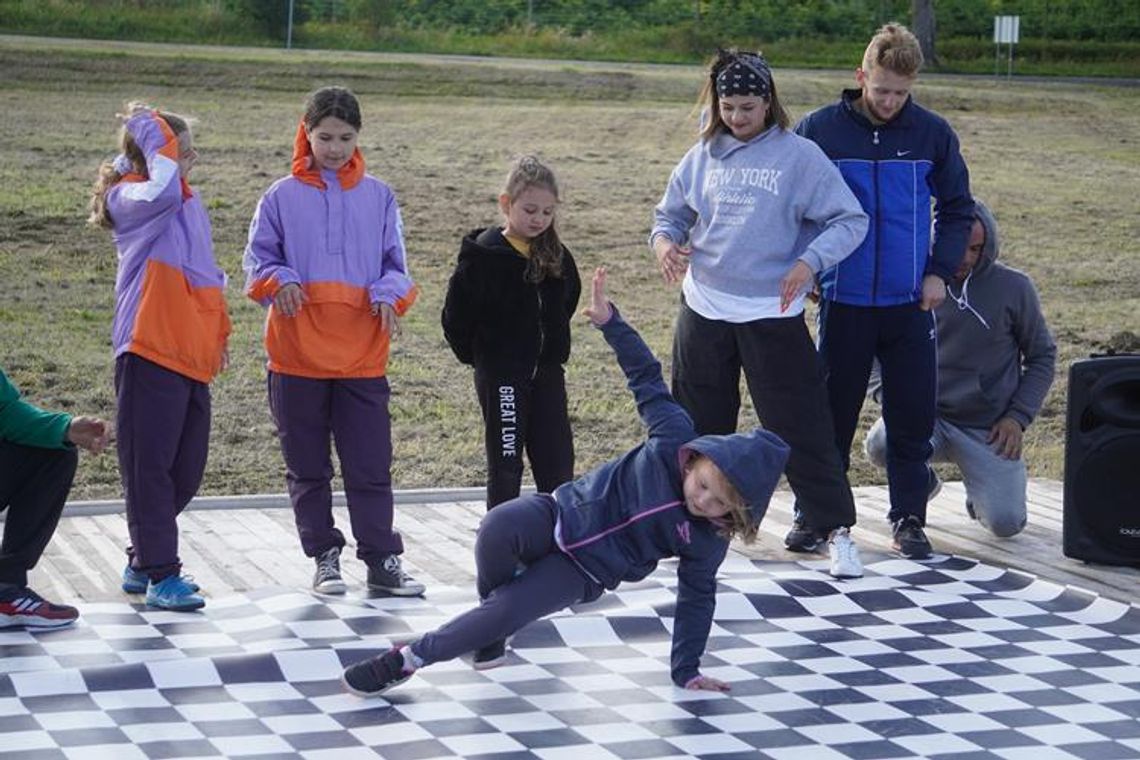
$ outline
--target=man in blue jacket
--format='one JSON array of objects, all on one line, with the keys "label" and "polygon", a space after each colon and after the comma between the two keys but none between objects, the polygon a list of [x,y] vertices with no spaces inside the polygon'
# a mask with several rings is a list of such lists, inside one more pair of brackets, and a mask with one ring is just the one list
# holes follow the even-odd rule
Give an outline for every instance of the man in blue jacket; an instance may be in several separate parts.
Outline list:
[{"label": "man in blue jacket", "polygon": [[[840,452],[847,464],[873,361],[878,358],[883,374],[883,412],[887,441],[887,471],[895,549],[906,557],[923,558],[932,550],[924,532],[931,438],[935,415],[937,364],[935,329],[932,312],[946,297],[946,283],[955,273],[968,240],[973,214],[968,174],[955,133],[943,118],[915,103],[910,94],[923,60],[917,39],[906,27],[891,23],[877,30],[856,73],[857,89],[845,90],[838,102],[807,114],[795,131],[815,141],[836,164],[870,218],[870,228],[861,246],[846,260],[820,274],[821,301],[818,338]],[[790,549],[817,542],[813,529],[798,518],[786,540]]]}]

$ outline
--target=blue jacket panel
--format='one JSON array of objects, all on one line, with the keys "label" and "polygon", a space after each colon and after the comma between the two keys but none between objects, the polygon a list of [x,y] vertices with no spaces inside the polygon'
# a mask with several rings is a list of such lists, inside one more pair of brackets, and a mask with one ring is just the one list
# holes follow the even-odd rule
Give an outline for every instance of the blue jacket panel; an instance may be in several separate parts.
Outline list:
[{"label": "blue jacket panel", "polygon": [[948,281],[953,275],[964,252],[972,223],[973,207],[967,168],[960,152],[957,136],[944,119],[909,99],[894,120],[876,126],[853,106],[861,91],[846,90],[839,102],[812,112],[797,125],[796,132],[817,142],[839,169],[870,218],[870,228],[862,244],[844,261],[820,274],[821,294],[828,299],[855,306],[888,306],[921,301],[922,278],[931,272]]},{"label": "blue jacket panel", "polygon": [[[675,402],[662,379],[661,366],[635,330],[616,311],[601,330],[615,352],[635,398],[639,415],[648,429],[647,440],[624,455],[603,464],[578,479],[560,486],[554,493],[559,512],[556,532],[561,549],[589,576],[606,589],[645,578],[663,558],[679,557],[677,603],[673,633],[672,678],[680,687],[699,674],[699,660],[707,642],[716,601],[716,573],[730,545],[711,521],[691,515],[684,504],[682,461],[697,435],[689,414]],[[787,456],[787,445],[764,430],[748,434],[704,437],[695,447],[713,458],[745,498],[755,515],[762,515],[780,476]]]}]

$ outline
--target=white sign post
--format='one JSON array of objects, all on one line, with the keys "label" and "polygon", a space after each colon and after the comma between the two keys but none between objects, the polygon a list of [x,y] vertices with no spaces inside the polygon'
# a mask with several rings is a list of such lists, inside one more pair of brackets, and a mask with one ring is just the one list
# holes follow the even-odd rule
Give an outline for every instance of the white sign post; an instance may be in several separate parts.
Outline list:
[{"label": "white sign post", "polygon": [[1004,44],[1008,44],[1007,77],[1012,77],[1013,46],[1019,42],[1019,36],[1020,16],[994,16],[995,69],[995,76],[998,76],[1000,46]]}]

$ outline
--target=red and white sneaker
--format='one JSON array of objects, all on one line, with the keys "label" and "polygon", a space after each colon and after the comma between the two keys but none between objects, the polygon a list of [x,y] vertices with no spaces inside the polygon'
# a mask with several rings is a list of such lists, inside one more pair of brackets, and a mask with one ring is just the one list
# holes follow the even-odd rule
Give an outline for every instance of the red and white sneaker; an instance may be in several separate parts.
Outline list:
[{"label": "red and white sneaker", "polygon": [[69,625],[78,619],[78,609],[70,606],[54,604],[44,599],[27,586],[7,594],[0,601],[0,628],[15,626],[34,628],[51,628]]}]

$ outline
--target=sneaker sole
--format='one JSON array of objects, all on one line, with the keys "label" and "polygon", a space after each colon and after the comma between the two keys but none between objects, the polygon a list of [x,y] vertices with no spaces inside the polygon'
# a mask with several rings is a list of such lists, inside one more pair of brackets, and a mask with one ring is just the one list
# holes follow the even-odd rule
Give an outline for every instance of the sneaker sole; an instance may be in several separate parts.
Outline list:
[{"label": "sneaker sole", "polygon": [[347,584],[343,580],[334,582],[328,581],[320,584],[314,585],[313,590],[318,593],[333,595],[344,595],[347,591]]},{"label": "sneaker sole", "polygon": [[201,600],[196,602],[180,604],[174,604],[164,603],[157,601],[153,601],[148,599],[145,606],[168,611],[182,612],[198,610],[205,606],[205,601]]},{"label": "sneaker sole", "polygon": [[930,558],[932,554],[932,550],[928,550],[924,552],[904,552],[901,547],[892,545],[892,549],[902,557],[908,559],[926,559]]},{"label": "sneaker sole", "polygon": [[501,666],[505,664],[507,660],[505,652],[503,655],[490,660],[480,661],[473,661],[472,668],[478,671],[490,670]]},{"label": "sneaker sole", "polygon": [[825,545],[825,541],[821,540],[814,544],[796,544],[792,545],[785,543],[786,550],[796,553],[820,553],[821,548]]},{"label": "sneaker sole", "polygon": [[18,627],[44,629],[49,628],[58,628],[67,626],[76,622],[79,617],[64,620],[35,617],[20,615],[12,616],[0,615],[0,628]]},{"label": "sneaker sole", "polygon": [[355,688],[350,684],[342,673],[340,682],[345,691],[355,696],[363,698],[378,697],[395,687],[404,683],[412,677],[413,673],[408,674],[402,678],[393,682],[382,688],[374,691],[366,691]]},{"label": "sneaker sole", "polygon": [[122,591],[129,594],[145,594],[147,590],[147,585],[145,584],[140,585],[130,584],[124,582],[121,586]]},{"label": "sneaker sole", "polygon": [[412,589],[396,588],[371,584],[367,584],[367,588],[371,591],[391,596],[402,597],[419,597],[425,595],[426,588],[416,589]]}]

